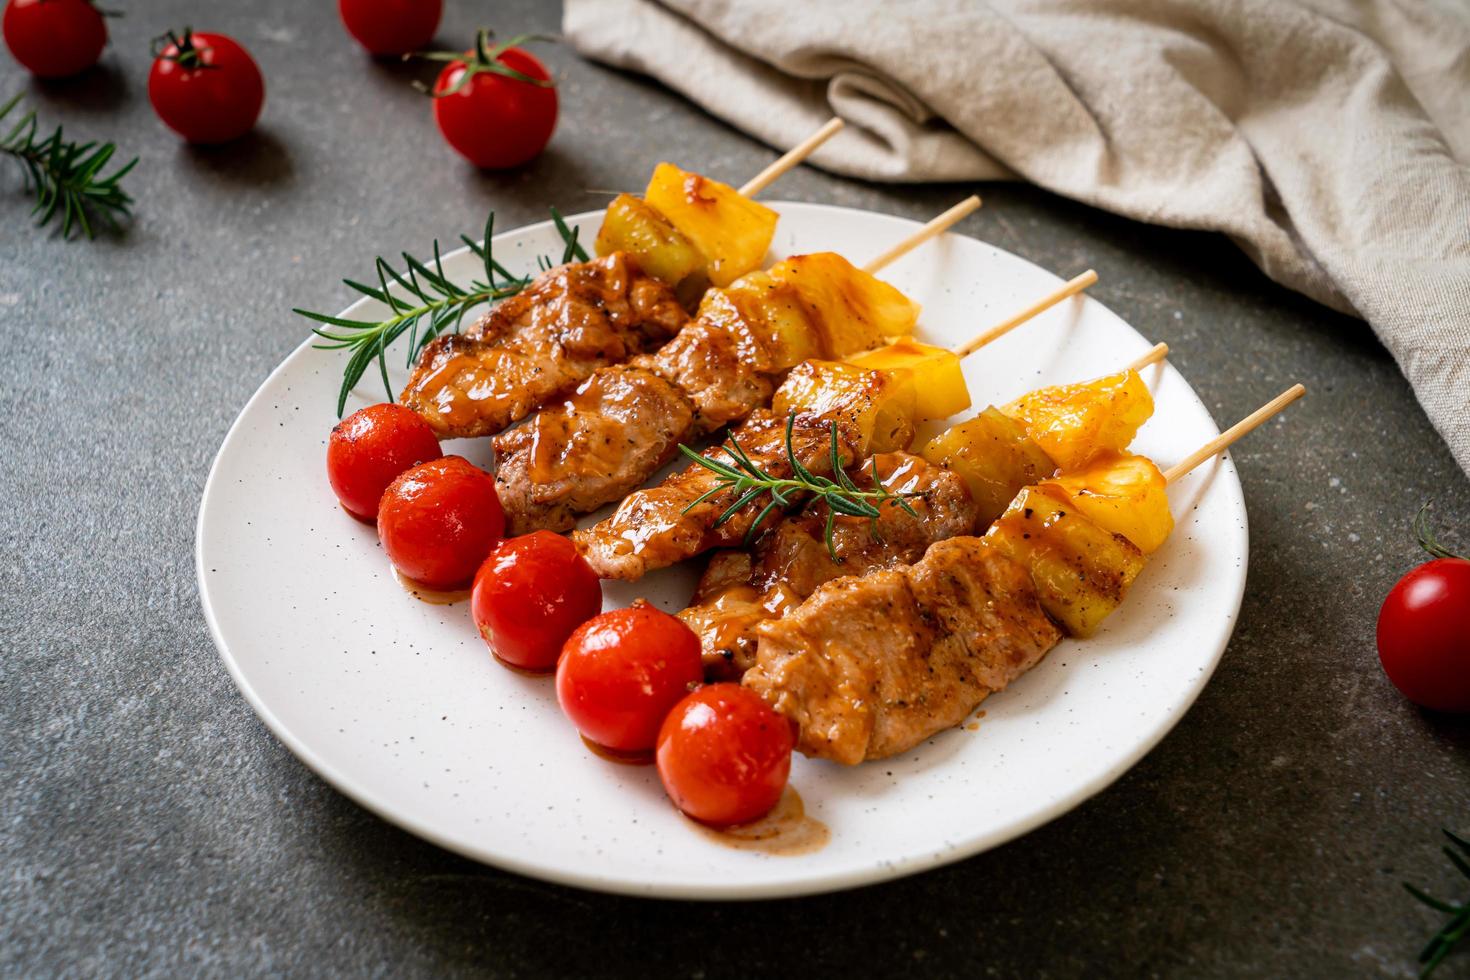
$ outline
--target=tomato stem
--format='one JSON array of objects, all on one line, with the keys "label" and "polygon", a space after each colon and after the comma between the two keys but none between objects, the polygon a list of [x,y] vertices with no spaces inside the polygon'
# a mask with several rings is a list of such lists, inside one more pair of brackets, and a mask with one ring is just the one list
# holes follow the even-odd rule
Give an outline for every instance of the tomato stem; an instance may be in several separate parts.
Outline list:
[{"label": "tomato stem", "polygon": [[189,70],[206,70],[219,67],[205,62],[201,56],[212,49],[208,47],[198,47],[194,44],[192,28],[186,25],[180,33],[170,29],[162,35],[154,38],[150,45],[151,52],[155,58],[172,61]]},{"label": "tomato stem", "polygon": [[1426,502],[1421,508],[1413,524],[1413,529],[1418,543],[1422,549],[1434,558],[1458,558],[1462,560],[1470,560],[1461,555],[1451,551],[1439,541],[1430,527],[1428,520],[1428,510],[1432,504]]},{"label": "tomato stem", "polygon": [[464,70],[452,86],[439,93],[421,85],[414,86],[435,98],[446,97],[457,93],[467,85],[475,75],[486,72],[500,75],[543,88],[555,88],[552,80],[535,78],[498,60],[509,48],[535,41],[553,42],[556,38],[537,34],[522,34],[490,47],[495,32],[487,28],[481,28],[477,33],[473,52],[464,54],[449,52],[428,51],[405,54],[404,59],[414,58],[451,63],[463,63]]}]

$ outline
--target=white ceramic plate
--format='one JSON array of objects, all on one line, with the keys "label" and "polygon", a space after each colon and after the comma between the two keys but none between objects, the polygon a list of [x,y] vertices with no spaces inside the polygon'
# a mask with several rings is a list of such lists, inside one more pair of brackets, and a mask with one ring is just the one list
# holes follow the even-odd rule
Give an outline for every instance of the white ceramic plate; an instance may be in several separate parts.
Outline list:
[{"label": "white ceramic plate", "polygon": [[[1171,729],[1207,682],[1231,633],[1244,586],[1247,551],[1246,515],[1238,479],[1228,458],[1204,465],[1170,490],[1178,529],[1141,575],[1124,605],[1093,639],[1064,642],[1008,690],[986,701],[978,728],[949,730],[901,757],[851,768],[796,758],[791,775],[809,814],[830,827],[830,843],[815,852],[785,857],[725,848],[698,832],[664,800],[654,769],[611,764],[590,754],[558,710],[550,680],[515,674],[494,662],[475,633],[465,604],[435,607],[413,599],[395,582],[372,529],[340,511],[324,476],[324,457],[344,355],[311,350],[305,342],[264,383],[231,427],[210,473],[197,525],[197,566],[204,608],[216,643],[239,688],[272,731],[301,759],[336,788],[384,818],[443,847],[509,870],[590,889],[685,898],[754,898],[828,891],[916,872],[997,846],[1065,812],[1113,782]],[[951,233],[900,260],[884,276],[924,304],[920,335],[940,344],[956,344],[1057,287],[1060,278],[996,247]],[[977,408],[1044,384],[1078,380],[1117,370],[1151,344],[1092,298],[1078,298],[1050,311],[970,358],[966,371]],[[883,215],[809,204],[778,204],[777,255],[831,249],[863,261],[913,230],[916,223]],[[1134,447],[1166,466],[1219,432],[1182,375],[1164,365],[1145,370],[1159,407]],[[632,586],[609,585],[607,609],[643,595],[672,612],[688,597],[695,572],[673,568]],[[497,236],[496,255],[512,269],[532,269],[537,254],[560,254],[560,240],[546,223]],[[371,371],[348,403],[348,412],[385,397]],[[463,251],[444,261],[449,277],[467,282],[479,268]],[[451,442],[445,449],[485,461],[484,445]],[[601,212],[572,218],[590,242]],[[375,318],[367,300],[345,314]]]}]

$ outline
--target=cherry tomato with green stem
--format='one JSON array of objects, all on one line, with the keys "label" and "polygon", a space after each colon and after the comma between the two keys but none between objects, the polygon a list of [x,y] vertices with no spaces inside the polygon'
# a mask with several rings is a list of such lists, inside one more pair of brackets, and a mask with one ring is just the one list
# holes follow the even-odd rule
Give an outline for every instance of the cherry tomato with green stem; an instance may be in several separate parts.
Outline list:
[{"label": "cherry tomato with green stem", "polygon": [[380,502],[377,521],[380,540],[392,564],[404,577],[432,589],[449,590],[468,586],[482,563],[504,535],[504,517],[492,476],[459,456],[446,456],[409,468],[387,487]]},{"label": "cherry tomato with green stem", "polygon": [[1470,560],[1454,554],[1440,544],[1429,531],[1425,509],[1414,524],[1420,544],[1433,558],[1405,574],[1387,595],[1379,613],[1376,637],[1380,659],[1385,673],[1406,698],[1423,707],[1444,712],[1470,712]]},{"label": "cherry tomato with green stem", "polygon": [[148,95],[157,115],[170,128],[193,144],[218,144],[240,138],[254,126],[264,102],[264,81],[257,65],[245,48],[226,35],[192,31],[187,27],[181,32],[170,31],[154,41],[153,50],[155,57],[148,79]]},{"label": "cherry tomato with green stem", "polygon": [[347,32],[374,56],[403,55],[425,47],[432,39],[441,19],[443,5],[441,0],[339,0],[339,13]]},{"label": "cherry tomato with green stem", "polygon": [[518,166],[537,156],[550,141],[558,115],[558,95],[545,66],[536,57],[516,45],[535,38],[527,34],[491,47],[488,30],[478,32],[475,50],[463,56],[430,54],[425,57],[448,62],[432,88],[434,119],[449,145],[479,168],[502,169]]},{"label": "cherry tomato with green stem", "polygon": [[787,782],[795,739],[790,722],[767,705],[756,692],[734,683],[718,683],[699,688],[680,701],[667,715],[657,738],[656,765],[667,794],[686,815],[714,827],[746,823],[765,815],[778,803]]},{"label": "cherry tomato with green stem", "polygon": [[588,741],[607,749],[628,754],[652,750],[666,714],[703,677],[699,638],[681,621],[642,602],[631,607],[602,613],[583,624],[567,639],[556,669],[556,689],[561,708]]},{"label": "cherry tomato with green stem", "polygon": [[575,629],[601,612],[603,597],[599,578],[569,539],[549,531],[541,530],[501,542],[476,573],[471,602],[472,617],[483,639],[497,658],[518,669],[547,672],[555,667],[565,642]]},{"label": "cherry tomato with green stem", "polygon": [[108,39],[103,13],[89,0],[8,0],[0,25],[7,46],[18,62],[35,75],[45,78],[67,77],[79,73],[97,62]]}]

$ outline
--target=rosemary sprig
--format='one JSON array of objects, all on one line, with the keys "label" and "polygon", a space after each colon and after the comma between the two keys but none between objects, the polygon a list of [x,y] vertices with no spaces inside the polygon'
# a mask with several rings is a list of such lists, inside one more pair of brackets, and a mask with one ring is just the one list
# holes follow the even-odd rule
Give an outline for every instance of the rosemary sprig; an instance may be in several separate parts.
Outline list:
[{"label": "rosemary sprig", "polygon": [[[116,151],[115,143],[90,141],[81,143],[65,140],[60,125],[45,139],[37,139],[38,124],[35,111],[28,111],[0,140],[0,151],[17,160],[24,170],[26,187],[36,198],[31,214],[38,215],[36,226],[41,228],[59,214],[62,239],[69,239],[74,228],[78,228],[90,239],[95,236],[90,216],[101,219],[110,229],[118,230],[118,219],[128,216],[132,198],[120,187],[120,181],[138,162],[136,157],[105,178],[102,173]],[[21,101],[20,93],[0,107],[0,120],[4,120]]]},{"label": "rosemary sprig", "polygon": [[[350,350],[338,396],[337,413],[342,416],[348,395],[376,360],[390,401],[394,396],[387,372],[386,351],[404,332],[409,334],[406,364],[413,365],[425,345],[448,330],[458,333],[468,310],[517,294],[532,282],[532,276],[515,276],[494,258],[492,247],[494,212],[487,214],[482,245],[463,235],[459,237],[483,263],[484,276],[464,286],[452,282],[443,271],[438,239],[433,242],[432,267],[403,251],[404,272],[400,273],[382,257],[375,258],[377,287],[345,278],[345,285],[388,306],[390,315],[378,321],[357,320],[293,308],[293,312],[337,330],[312,327],[312,332],[327,342],[313,345],[320,350]],[[560,262],[587,261],[588,255],[578,241],[578,230],[570,227],[554,207],[549,210],[564,247]],[[537,259],[543,271],[558,264],[544,256]]]},{"label": "rosemary sprig", "polygon": [[787,509],[810,497],[819,498],[828,505],[823,537],[830,555],[837,564],[845,560],[836,553],[833,537],[835,517],[839,515],[870,518],[875,535],[883,503],[891,501],[915,518],[919,516],[905,498],[916,494],[894,494],[881,483],[875,459],[870,460],[873,489],[860,489],[849,476],[840,450],[837,423],[833,421],[830,427],[830,464],[836,480],[814,474],[804,465],[794,449],[793,434],[796,412],[792,411],[788,417],[785,433],[786,460],[794,476],[778,479],[764,470],[742,448],[733,434],[720,448],[731,459],[728,463],[702,454],[682,443],[678,448],[682,454],[720,477],[714,486],[684,508],[685,513],[712,497],[730,490],[736,499],[713,524],[718,528],[766,494],[769,498],[746,533],[747,546],[768,515],[777,508]]},{"label": "rosemary sprig", "polygon": [[[1455,905],[1436,899],[1405,881],[1402,885],[1414,898],[1426,905],[1451,916],[1419,954],[1418,960],[1422,965],[1420,977],[1425,978],[1432,974],[1470,929],[1470,902]],[[1470,878],[1470,863],[1466,859],[1470,854],[1470,843],[1447,830],[1442,830],[1444,834],[1460,853],[1448,846],[1442,849],[1451,862],[1465,877]]]}]

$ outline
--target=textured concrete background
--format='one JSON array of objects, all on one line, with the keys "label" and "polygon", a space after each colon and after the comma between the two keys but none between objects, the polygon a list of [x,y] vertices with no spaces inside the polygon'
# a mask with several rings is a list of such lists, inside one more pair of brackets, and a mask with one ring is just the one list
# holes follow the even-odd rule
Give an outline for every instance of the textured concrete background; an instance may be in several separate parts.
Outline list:
[{"label": "textured concrete background", "polygon": [[[24,90],[46,118],[139,155],[137,220],[124,237],[66,244],[27,229],[17,173],[0,177],[0,521],[6,543],[0,573],[0,971],[8,975],[633,973],[706,977],[775,973],[1042,976],[1405,975],[1438,920],[1400,890],[1405,878],[1450,896],[1467,888],[1438,853],[1438,827],[1470,831],[1470,722],[1417,712],[1384,681],[1372,646],[1376,608],[1394,579],[1418,559],[1407,524],[1423,500],[1470,546],[1470,485],[1433,434],[1396,369],[1365,327],[1270,285],[1227,240],[1134,225],[1021,186],[994,186],[962,229],[1063,273],[1094,265],[1103,279],[1092,295],[1177,352],[1172,357],[1221,420],[1233,419],[1298,378],[1312,391],[1285,423],[1237,452],[1251,517],[1253,554],[1241,622],[1216,677],[1178,728],[1118,784],[1065,817],[997,851],[915,878],[830,897],[750,905],[690,905],[600,897],[509,876],[450,855],[385,824],[332,791],[274,741],[234,689],[205,631],[192,572],[193,526],[207,468],[234,414],[306,331],[289,307],[338,310],[351,298],[338,279],[366,274],[373,256],[476,230],[490,206],[505,227],[598,204],[587,188],[637,188],[663,155],[728,178],[756,172],[771,153],[652,85],[546,50],[562,84],[563,119],[548,153],[519,173],[476,174],[441,145],[408,69],[369,62],[339,28],[331,4],[282,0],[232,5],[136,0],[99,69],[72,83],[37,85],[0,55],[0,93]],[[147,37],[185,21],[236,35],[267,74],[268,101],[258,132],[235,147],[204,151],[181,146],[152,116],[146,100]],[[927,218],[956,197],[959,187],[872,187],[805,170],[782,182],[779,195]],[[556,8],[530,0],[478,9],[451,0],[440,40],[463,45],[481,16],[508,32],[556,29]],[[1470,956],[1459,956],[1443,975],[1464,975]]]}]

